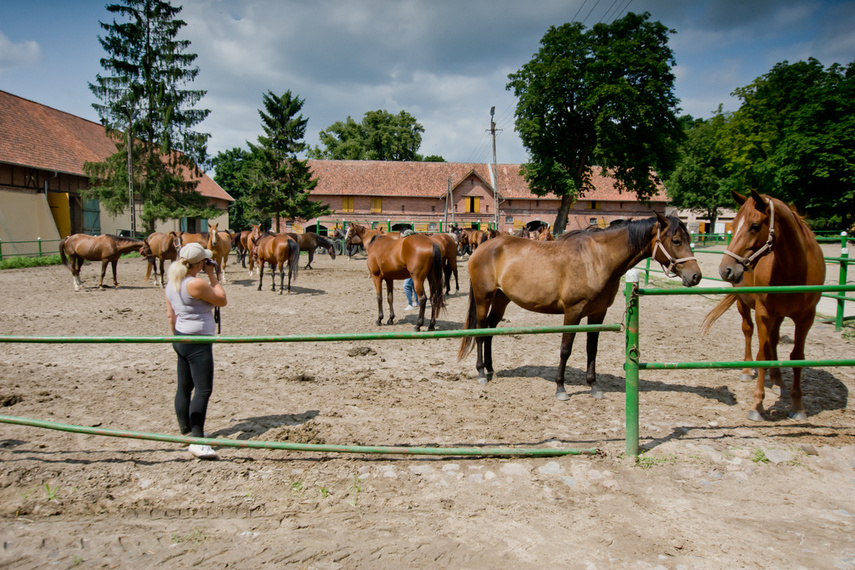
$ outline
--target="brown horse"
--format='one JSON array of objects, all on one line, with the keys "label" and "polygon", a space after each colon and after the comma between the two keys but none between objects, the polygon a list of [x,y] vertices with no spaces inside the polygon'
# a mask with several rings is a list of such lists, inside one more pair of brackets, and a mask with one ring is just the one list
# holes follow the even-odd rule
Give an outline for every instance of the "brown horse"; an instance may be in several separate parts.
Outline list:
[{"label": "brown horse", "polygon": [[423,281],[427,279],[430,287],[431,317],[428,330],[434,330],[436,321],[440,311],[445,309],[445,302],[443,292],[443,265],[442,252],[439,246],[424,235],[416,234],[397,239],[357,224],[351,224],[348,229],[348,235],[357,235],[365,245],[367,253],[367,264],[376,290],[378,309],[377,325],[382,325],[383,317],[382,285],[385,280],[390,316],[387,324],[392,325],[395,317],[393,305],[393,281],[411,278],[419,301],[419,315],[414,330],[419,331],[424,322],[424,316],[427,300]]},{"label": "brown horse", "polygon": [[459,285],[457,261],[457,243],[455,239],[451,234],[445,233],[439,233],[435,234],[427,234],[429,238],[440,246],[444,261],[443,266],[446,288],[446,295],[450,295],[450,280],[452,273],[455,279],[456,292],[459,292]]},{"label": "brown horse", "polygon": [[226,267],[228,260],[229,254],[232,248],[232,238],[230,233],[226,231],[218,231],[218,223],[209,224],[208,239],[203,246],[212,251],[212,260],[217,263],[220,268],[222,282],[226,284]]},{"label": "brown horse", "polygon": [[249,250],[248,243],[248,239],[251,233],[251,230],[245,230],[237,233],[233,244],[236,249],[239,260],[240,259],[242,267],[246,269],[246,257]]},{"label": "brown horse", "polygon": [[[656,217],[626,223],[606,230],[569,232],[556,241],[544,242],[505,235],[485,243],[473,254],[468,263],[471,284],[467,317],[464,328],[495,328],[500,322],[509,303],[513,302],[526,310],[547,314],[564,314],[563,325],[577,325],[585,316],[589,325],[601,325],[618,291],[621,276],[641,261],[651,256],[680,275],[685,286],[696,286],[701,280],[701,271],[691,251],[689,234],[684,224],[675,217],[665,218],[657,213]],[[494,375],[492,357],[492,336],[462,339],[458,359],[464,359],[476,344],[479,382],[485,385]],[[562,335],[559,364],[555,379],[557,400],[568,400],[564,385],[566,362],[571,353],[575,333],[566,333]],[[588,332],[587,337],[587,380],[593,397],[601,399],[603,392],[596,384],[597,332]]]},{"label": "brown horse", "polygon": [[[150,234],[145,240],[145,245],[140,249],[140,254],[148,260],[149,264],[146,271],[145,281],[149,280],[153,268],[155,283],[161,286],[165,286],[164,264],[165,260],[176,261],[180,247],[180,237],[178,232],[171,231],[167,233],[155,232]],[[158,283],[158,260],[161,278]]]},{"label": "brown horse", "polygon": [[[262,290],[264,264],[269,263],[272,281],[272,290],[275,291],[275,271],[280,272],[280,296],[283,292],[285,274],[284,265],[288,263],[288,285],[287,292],[291,292],[291,281],[297,278],[299,266],[300,249],[296,241],[284,234],[274,234],[268,231],[261,232],[256,225],[251,238],[254,248],[254,256],[257,260],[259,265],[259,281],[258,290]],[[250,261],[250,273],[253,269],[253,257]]]},{"label": "brown horse", "polygon": [[[731,192],[740,207],[733,221],[734,233],[720,264],[719,271],[722,278],[736,286],[770,286],[823,285],[825,278],[825,264],[822,251],[813,234],[798,214],[780,201],[752,190],[750,197]],[[790,294],[761,293],[757,294],[730,293],[706,317],[703,324],[703,333],[707,332],[714,322],[735,302],[742,319],[742,330],[744,337],[744,360],[749,363],[752,359],[751,342],[754,326],[751,315],[754,309],[757,323],[759,345],[756,360],[776,360],[782,322],[786,316],[794,322],[795,328],[791,360],[803,360],[806,338],[815,318],[816,308],[822,292]],[[801,421],[806,420],[807,416],[802,401],[801,368],[795,366],[793,373],[790,418]],[[758,372],[754,394],[754,402],[748,418],[755,421],[763,420],[763,401],[765,394],[765,368],[757,368]],[[771,368],[768,373],[774,385],[779,388],[781,397],[786,397],[786,390],[782,384],[780,368]],[[751,380],[751,369],[745,368],[740,379]]]},{"label": "brown horse", "polygon": [[81,285],[80,274],[84,261],[101,261],[102,265],[99,288],[104,288],[103,282],[108,262],[112,265],[112,270],[115,288],[118,288],[117,275],[117,263],[122,254],[138,251],[145,245],[144,240],[120,237],[107,234],[96,236],[92,236],[84,234],[74,234],[61,240],[59,247],[59,251],[62,262],[72,273],[75,291],[79,291]]},{"label": "brown horse", "polygon": [[308,262],[304,269],[311,269],[311,264],[316,250],[320,247],[324,248],[333,260],[336,256],[333,243],[325,238],[313,232],[306,232],[302,234],[292,232],[288,232],[283,235],[287,235],[296,241],[300,247],[300,251],[308,251]]},{"label": "brown horse", "polygon": [[543,224],[537,233],[536,239],[540,241],[553,241],[554,237],[550,230],[548,226],[544,225]]}]

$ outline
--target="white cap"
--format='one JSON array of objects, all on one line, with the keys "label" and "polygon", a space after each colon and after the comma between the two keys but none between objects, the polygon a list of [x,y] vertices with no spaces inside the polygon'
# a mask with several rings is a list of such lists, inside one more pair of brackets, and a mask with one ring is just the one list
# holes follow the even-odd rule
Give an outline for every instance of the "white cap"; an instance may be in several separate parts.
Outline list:
[{"label": "white cap", "polygon": [[186,245],[181,248],[179,255],[181,258],[186,260],[191,264],[195,264],[205,259],[212,259],[212,251],[204,248],[197,243],[193,242]]}]

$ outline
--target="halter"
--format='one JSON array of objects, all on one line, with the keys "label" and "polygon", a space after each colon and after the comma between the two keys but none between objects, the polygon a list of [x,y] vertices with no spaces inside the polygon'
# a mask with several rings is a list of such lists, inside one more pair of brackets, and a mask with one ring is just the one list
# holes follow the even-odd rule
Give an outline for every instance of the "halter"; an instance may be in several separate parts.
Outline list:
[{"label": "halter", "polygon": [[725,249],[724,254],[730,256],[743,266],[746,270],[750,268],[758,258],[772,251],[773,247],[773,241],[775,233],[774,224],[774,203],[770,197],[768,202],[770,209],[770,218],[769,231],[766,243],[749,257],[744,257],[732,252],[728,249]]},{"label": "halter", "polygon": [[[678,264],[693,260],[698,261],[693,257],[682,257],[679,259],[674,259],[662,243],[661,237],[659,233],[659,225],[657,222],[656,227],[656,245],[653,246],[653,259],[656,259],[656,250],[661,249],[668,261],[668,267],[665,267],[665,264],[660,261],[658,263],[666,277],[678,277],[676,269]],[[670,275],[673,270],[674,275]]]},{"label": "halter", "polygon": [[[664,263],[659,262],[663,270],[664,274],[668,277],[677,277],[676,267],[678,264],[697,259],[693,256],[676,259],[665,249],[661,242],[660,229],[660,225],[657,223],[657,236],[652,255],[655,261],[655,257],[657,250],[661,250],[668,260],[669,262],[667,268]],[[673,275],[670,274],[673,270]]]}]

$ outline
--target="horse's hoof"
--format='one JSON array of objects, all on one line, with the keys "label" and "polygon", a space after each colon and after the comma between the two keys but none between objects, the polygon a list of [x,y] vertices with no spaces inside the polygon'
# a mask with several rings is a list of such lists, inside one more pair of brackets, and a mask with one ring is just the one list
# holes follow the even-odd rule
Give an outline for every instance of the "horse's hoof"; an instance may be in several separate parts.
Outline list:
[{"label": "horse's hoof", "polygon": [[420,332],[420,327],[418,326],[414,326],[414,332]]},{"label": "horse's hoof", "polygon": [[429,331],[433,331],[435,330],[435,326],[433,325],[429,325],[428,330]]},{"label": "horse's hoof", "polygon": [[594,399],[603,399],[604,397],[604,392],[601,388],[597,387],[592,387],[591,389],[590,396]]},{"label": "horse's hoof", "polygon": [[755,410],[751,410],[748,415],[748,419],[752,421],[764,421],[764,419],[762,415],[758,412]]},{"label": "horse's hoof", "polygon": [[807,421],[807,417],[806,412],[802,411],[798,411],[800,412],[790,412],[788,417],[792,420],[797,421]]},{"label": "horse's hoof", "polygon": [[486,385],[489,383],[489,378],[485,376],[483,377],[479,377],[478,380],[479,384]]},{"label": "horse's hoof", "polygon": [[376,326],[382,326],[382,320],[377,320],[375,323]]},{"label": "horse's hoof", "polygon": [[564,391],[560,392],[556,392],[555,397],[557,400],[562,401],[568,401],[571,397]]},{"label": "horse's hoof", "polygon": [[754,379],[752,375],[748,374],[740,374],[739,378],[741,382],[742,381],[751,381]]}]

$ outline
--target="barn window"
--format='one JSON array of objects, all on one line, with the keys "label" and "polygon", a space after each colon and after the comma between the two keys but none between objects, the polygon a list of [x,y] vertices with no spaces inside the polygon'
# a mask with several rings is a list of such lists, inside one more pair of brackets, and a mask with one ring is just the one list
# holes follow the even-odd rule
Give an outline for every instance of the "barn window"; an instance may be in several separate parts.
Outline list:
[{"label": "barn window", "polygon": [[354,212],[354,201],[353,197],[342,197],[342,212]]},{"label": "barn window", "polygon": [[370,210],[372,214],[377,214],[382,212],[382,199],[379,197],[372,197],[370,200]]},{"label": "barn window", "polygon": [[401,211],[402,213],[405,212],[405,205],[402,204],[401,207]]},{"label": "barn window", "polygon": [[468,213],[479,213],[480,211],[479,206],[480,208],[480,198],[476,196],[471,197],[465,197],[466,205],[464,210]]}]

